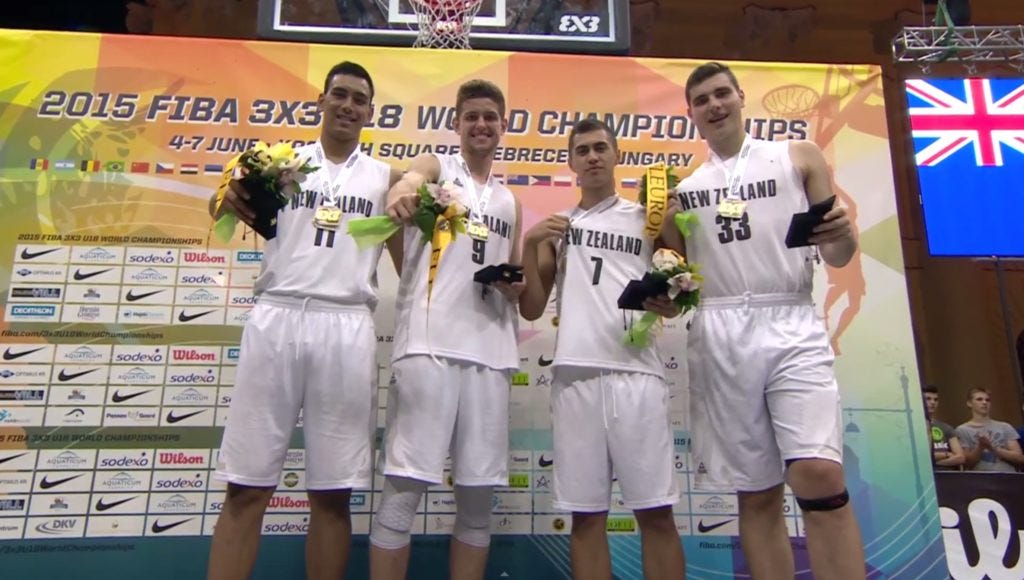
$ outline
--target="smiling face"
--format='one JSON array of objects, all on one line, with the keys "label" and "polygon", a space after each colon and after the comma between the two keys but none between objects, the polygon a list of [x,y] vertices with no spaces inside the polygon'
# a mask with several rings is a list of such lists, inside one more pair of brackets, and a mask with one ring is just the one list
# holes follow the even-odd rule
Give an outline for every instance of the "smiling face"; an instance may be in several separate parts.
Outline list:
[{"label": "smiling face", "polygon": [[318,106],[323,116],[323,131],[325,135],[340,141],[357,140],[362,129],[369,121],[372,116],[372,90],[365,79],[345,74],[336,74],[329,81],[327,91],[318,98]]},{"label": "smiling face", "polygon": [[688,92],[688,115],[697,127],[704,139],[710,142],[722,141],[744,132],[741,110],[744,106],[744,93],[733,82],[729,75],[723,72],[714,75],[693,86]]},{"label": "smiling face", "polygon": [[459,134],[462,149],[471,154],[493,154],[497,147],[499,142],[507,127],[506,121],[502,115],[499,104],[489,98],[469,98],[461,103],[461,107],[454,123],[454,131]]}]

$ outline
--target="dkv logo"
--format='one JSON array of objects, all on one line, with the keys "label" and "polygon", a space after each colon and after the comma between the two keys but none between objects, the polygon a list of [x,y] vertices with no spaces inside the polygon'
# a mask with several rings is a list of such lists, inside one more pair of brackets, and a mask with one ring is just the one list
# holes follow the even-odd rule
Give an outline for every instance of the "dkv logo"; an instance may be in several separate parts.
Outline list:
[{"label": "dkv logo", "polygon": [[[952,508],[940,507],[940,521],[950,575],[956,580],[1018,580],[1024,577],[1024,530],[1013,529],[1010,517],[1003,505],[986,497],[972,500],[967,510],[978,554],[977,562],[972,564],[968,559],[963,540],[966,530],[960,527],[960,515]],[[1017,562],[1004,565],[1004,558],[1014,540],[1017,544]]]},{"label": "dkv logo", "polygon": [[594,33],[598,32],[601,22],[600,16],[596,15],[565,14],[560,17],[558,29],[560,32],[571,33]]}]

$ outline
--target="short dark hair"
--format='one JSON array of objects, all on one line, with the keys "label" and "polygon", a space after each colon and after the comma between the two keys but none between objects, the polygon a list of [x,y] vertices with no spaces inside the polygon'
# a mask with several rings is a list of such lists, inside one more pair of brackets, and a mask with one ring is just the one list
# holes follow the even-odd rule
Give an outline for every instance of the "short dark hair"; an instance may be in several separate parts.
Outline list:
[{"label": "short dark hair", "polygon": [[687,104],[690,104],[690,93],[693,87],[718,74],[725,74],[736,89],[739,90],[739,84],[737,78],[732,70],[726,65],[713,61],[704,64],[698,67],[690,73],[685,85],[685,93]]},{"label": "short dark hair", "polygon": [[990,396],[988,389],[979,387],[974,387],[969,390],[967,396],[967,401],[972,400],[975,394],[979,393],[983,393]]},{"label": "short dark hair", "polygon": [[612,146],[618,151],[616,135],[608,124],[601,120],[594,118],[585,118],[576,123],[570,131],[568,143],[568,147],[571,153],[574,141],[577,135],[601,130],[605,132],[610,138]]},{"label": "short dark hair", "polygon": [[366,81],[370,90],[370,98],[372,101],[374,94],[374,85],[371,77],[368,71],[360,65],[349,61],[343,61],[333,66],[327,74],[325,78],[323,91],[326,95],[330,87],[331,80],[337,75],[343,75],[350,76],[362,79]]},{"label": "short dark hair", "polygon": [[926,385],[922,387],[922,392],[925,393],[929,393],[938,395],[938,388],[934,385]]},{"label": "short dark hair", "polygon": [[492,100],[498,105],[499,113],[504,118],[506,110],[506,103],[504,95],[501,89],[495,84],[489,81],[481,79],[474,79],[466,82],[461,85],[458,90],[456,100],[456,114],[460,115],[465,101],[470,99],[485,98]]}]

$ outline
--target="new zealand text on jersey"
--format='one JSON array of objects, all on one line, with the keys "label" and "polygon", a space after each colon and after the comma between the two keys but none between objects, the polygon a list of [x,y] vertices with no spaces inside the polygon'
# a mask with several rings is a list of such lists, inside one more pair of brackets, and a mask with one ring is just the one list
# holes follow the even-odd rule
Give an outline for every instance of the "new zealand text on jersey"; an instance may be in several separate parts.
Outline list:
[{"label": "new zealand text on jersey", "polygon": [[483,217],[483,221],[487,224],[489,230],[499,236],[506,239],[510,239],[512,234],[512,227],[508,222],[499,218],[491,216],[485,214]]},{"label": "new zealand text on jersey", "polygon": [[[370,217],[373,212],[373,202],[361,197],[342,195],[339,200],[339,206],[343,213],[348,214],[360,214],[366,217]],[[290,206],[293,210],[302,207],[312,209],[324,203],[324,197],[320,192],[308,190],[300,193],[292,197]]]},{"label": "new zealand text on jersey", "polygon": [[[712,205],[717,206],[729,193],[728,188],[722,187],[716,188],[678,191],[678,197],[684,211],[700,207],[706,207]],[[747,201],[755,199],[776,197],[777,193],[776,179],[769,179],[741,185],[739,193],[742,200]],[[715,198],[712,200],[712,193]]]},{"label": "new zealand text on jersey", "polygon": [[572,245],[583,246],[598,249],[617,251],[638,256],[642,248],[642,242],[640,238],[617,233],[585,229],[577,227],[570,227],[565,235],[566,243]]}]

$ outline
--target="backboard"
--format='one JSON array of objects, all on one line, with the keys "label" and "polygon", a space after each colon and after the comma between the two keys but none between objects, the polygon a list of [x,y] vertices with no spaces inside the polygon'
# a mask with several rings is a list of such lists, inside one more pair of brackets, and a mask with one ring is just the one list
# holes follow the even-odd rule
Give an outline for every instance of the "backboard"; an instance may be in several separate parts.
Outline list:
[{"label": "backboard", "polygon": [[[474,48],[494,50],[605,54],[625,54],[629,48],[628,3],[622,0],[484,0],[473,25],[470,42]],[[312,42],[369,45],[412,46],[416,36],[417,18],[408,0],[259,0],[259,34],[266,38]]]}]

